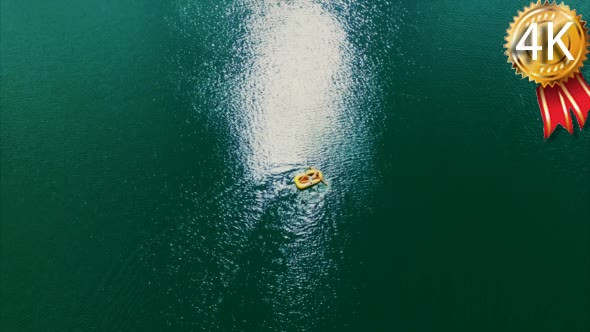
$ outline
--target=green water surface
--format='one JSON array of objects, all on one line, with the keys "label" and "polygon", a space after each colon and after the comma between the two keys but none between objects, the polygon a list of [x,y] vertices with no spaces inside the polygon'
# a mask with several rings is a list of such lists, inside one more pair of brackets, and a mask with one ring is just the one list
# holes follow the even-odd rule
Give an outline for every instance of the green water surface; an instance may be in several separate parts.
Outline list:
[{"label": "green water surface", "polygon": [[[302,0],[281,1],[119,0],[2,0],[0,4],[0,182],[0,331],[442,331],[589,332],[590,326],[590,131],[577,129],[572,137],[562,127],[545,142],[533,84],[515,75],[503,54],[504,35],[510,21],[528,1]],[[298,192],[291,178],[309,166],[321,168],[329,185]],[[567,3],[589,18],[590,8],[585,0],[572,0]]]}]

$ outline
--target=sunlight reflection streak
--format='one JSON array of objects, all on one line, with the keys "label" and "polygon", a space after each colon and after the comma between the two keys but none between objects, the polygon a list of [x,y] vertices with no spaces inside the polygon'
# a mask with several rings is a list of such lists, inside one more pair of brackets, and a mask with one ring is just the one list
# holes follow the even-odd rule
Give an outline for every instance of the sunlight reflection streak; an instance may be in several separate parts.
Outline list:
[{"label": "sunlight reflection streak", "polygon": [[286,5],[265,7],[265,14],[253,17],[249,24],[247,42],[253,59],[244,84],[239,87],[239,98],[244,111],[241,121],[248,127],[242,129],[243,146],[247,146],[251,150],[241,154],[254,176],[284,165],[308,165],[320,148],[337,129],[339,104],[348,87],[341,82],[349,82],[350,70],[344,60],[347,40],[345,31],[336,19],[323,10],[320,5],[310,2],[304,6]]}]

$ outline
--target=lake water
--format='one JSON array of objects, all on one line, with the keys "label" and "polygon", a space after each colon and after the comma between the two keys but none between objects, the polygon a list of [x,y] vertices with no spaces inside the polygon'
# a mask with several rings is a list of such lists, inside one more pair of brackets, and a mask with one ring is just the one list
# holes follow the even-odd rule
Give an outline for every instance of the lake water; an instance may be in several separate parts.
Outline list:
[{"label": "lake water", "polygon": [[[1,239],[0,264],[2,331],[161,331],[165,330],[308,331],[590,331],[590,131],[577,129],[572,137],[562,127],[545,142],[533,84],[514,75],[503,53],[504,34],[511,20],[527,1],[353,1],[347,0],[238,1],[2,0],[0,11]],[[328,183],[300,193],[291,178],[310,165],[322,170]],[[567,2],[588,19],[590,10],[584,0]]]}]

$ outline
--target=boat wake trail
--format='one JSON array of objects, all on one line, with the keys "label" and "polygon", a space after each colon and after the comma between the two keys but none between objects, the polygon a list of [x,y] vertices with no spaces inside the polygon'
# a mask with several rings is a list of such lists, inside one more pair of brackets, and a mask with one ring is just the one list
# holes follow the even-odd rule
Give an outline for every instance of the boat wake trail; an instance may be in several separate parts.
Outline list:
[{"label": "boat wake trail", "polygon": [[[349,41],[345,26],[328,10],[315,2],[301,1],[279,6],[252,6],[253,13],[246,25],[246,34],[235,49],[243,68],[233,80],[232,107],[227,115],[234,133],[234,155],[243,177],[259,195],[253,203],[257,211],[244,220],[252,232],[244,246],[257,249],[247,253],[246,257],[274,257],[258,265],[247,268],[234,280],[244,287],[257,289],[263,300],[253,306],[265,307],[274,325],[285,324],[310,328],[319,324],[316,309],[333,307],[337,291],[342,248],[341,213],[347,211],[343,194],[359,199],[375,179],[371,174],[371,143],[367,138],[368,124],[365,117],[369,111],[358,109],[358,98],[367,98],[368,74],[356,69],[363,67],[361,55]],[[293,176],[309,165],[322,170],[332,184],[329,188],[321,185],[304,192],[297,191],[292,182]],[[355,193],[348,187],[350,178],[354,179]],[[247,279],[253,275],[260,275],[253,285]],[[333,313],[327,309],[322,319],[327,319]]]},{"label": "boat wake trail", "polygon": [[[212,111],[206,115],[208,123],[226,133],[220,145],[226,149],[223,158],[226,169],[214,171],[220,180],[209,184],[207,188],[186,185],[187,196],[191,206],[170,231],[160,237],[158,250],[165,250],[168,254],[157,254],[154,260],[166,273],[157,285],[177,302],[162,310],[168,324],[196,326],[206,329],[223,328],[229,329],[260,328],[306,330],[339,319],[336,306],[341,280],[351,264],[344,252],[357,231],[348,221],[352,215],[367,214],[362,203],[371,198],[371,189],[379,179],[374,170],[373,146],[380,117],[377,107],[378,87],[373,85],[374,65],[355,40],[369,36],[368,9],[354,7],[349,1],[334,1],[329,6],[315,1],[301,0],[288,2],[243,1],[219,12],[231,23],[234,16],[247,18],[223,33],[231,40],[231,54],[216,77],[207,83]],[[309,166],[322,170],[329,187],[321,184],[305,191],[298,191],[292,177]]]}]

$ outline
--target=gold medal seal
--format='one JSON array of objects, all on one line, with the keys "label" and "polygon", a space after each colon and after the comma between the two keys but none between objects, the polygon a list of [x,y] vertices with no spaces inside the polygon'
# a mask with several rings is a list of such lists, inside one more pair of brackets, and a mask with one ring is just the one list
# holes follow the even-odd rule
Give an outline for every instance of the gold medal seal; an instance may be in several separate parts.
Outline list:
[{"label": "gold medal seal", "polygon": [[[552,86],[559,82],[572,78],[579,71],[587,57],[589,44],[588,31],[581,16],[577,15],[576,11],[565,5],[546,2],[544,3],[539,2],[526,7],[515,17],[507,32],[505,48],[508,60],[513,66],[518,74],[543,86]],[[518,50],[517,46],[521,41],[537,45],[539,51],[531,50]],[[527,39],[525,35],[533,23],[537,25],[536,30],[529,34]],[[554,46],[546,43],[551,39],[555,41]],[[562,42],[566,49],[559,47]],[[537,56],[532,53],[540,52]],[[548,35],[549,30],[553,36]],[[552,58],[548,57],[552,52]],[[536,37],[536,41],[531,39]]]},{"label": "gold medal seal", "polygon": [[586,24],[578,13],[566,5],[539,1],[519,11],[507,31],[505,48],[508,61],[519,75],[539,84],[537,94],[541,113],[545,127],[545,138],[549,137],[558,125],[564,126],[569,132],[573,133],[572,117],[569,110],[574,112],[581,129],[587,118],[590,107],[590,88],[579,71],[588,57],[590,42],[590,38]]}]

